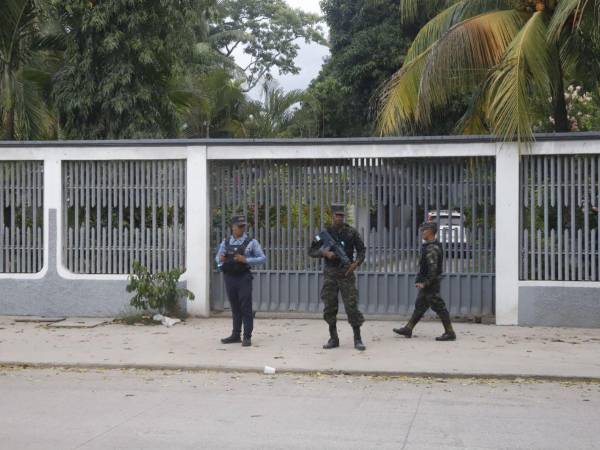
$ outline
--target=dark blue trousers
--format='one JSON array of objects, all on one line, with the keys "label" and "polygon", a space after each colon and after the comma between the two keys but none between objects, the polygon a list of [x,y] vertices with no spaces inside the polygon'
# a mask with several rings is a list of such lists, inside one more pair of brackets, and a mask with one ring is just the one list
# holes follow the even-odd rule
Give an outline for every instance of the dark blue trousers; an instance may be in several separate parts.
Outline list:
[{"label": "dark blue trousers", "polygon": [[253,327],[252,294],[252,275],[249,271],[248,273],[232,275],[233,274],[224,274],[225,285],[227,294],[231,307],[233,322],[233,328],[232,335],[241,336],[242,324],[244,329],[244,338],[251,338]]}]

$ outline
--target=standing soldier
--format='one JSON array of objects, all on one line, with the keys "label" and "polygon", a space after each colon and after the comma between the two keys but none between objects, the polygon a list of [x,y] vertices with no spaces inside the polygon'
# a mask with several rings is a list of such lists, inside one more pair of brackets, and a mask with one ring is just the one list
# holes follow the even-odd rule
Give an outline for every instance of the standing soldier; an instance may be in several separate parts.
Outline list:
[{"label": "standing soldier", "polygon": [[[354,337],[354,348],[362,351],[366,349],[361,338],[360,328],[364,321],[364,317],[358,308],[358,293],[354,271],[364,261],[366,250],[358,231],[344,222],[345,214],[343,205],[336,204],[331,206],[332,218],[332,226],[326,228],[326,232],[318,235],[311,244],[309,255],[316,258],[324,258],[324,283],[321,290],[321,298],[324,304],[324,319],[329,325],[330,338],[323,348],[328,349],[339,347],[339,339],[336,324],[338,309],[338,293],[341,293],[348,320],[353,329]],[[352,260],[356,249],[356,260]]]},{"label": "standing soldier", "polygon": [[[221,339],[223,344],[237,343],[241,342],[244,347],[251,346],[251,339],[253,328],[252,293],[252,280],[251,267],[262,264],[266,261],[266,257],[258,241],[249,237],[245,232],[246,218],[242,215],[233,215],[231,222],[232,235],[221,243],[216,255],[217,265],[224,274],[225,287],[232,311],[233,327],[231,336]],[[243,323],[243,341],[240,337],[242,330]]]},{"label": "standing soldier", "polygon": [[416,301],[415,308],[412,316],[406,325],[401,328],[394,328],[393,331],[408,338],[411,338],[413,329],[429,308],[436,312],[443,324],[445,331],[442,335],[436,338],[437,341],[455,341],[456,335],[452,326],[449,313],[443,300],[439,295],[440,287],[440,281],[443,268],[443,250],[441,244],[436,240],[437,228],[437,224],[432,222],[426,222],[421,225],[422,238],[424,241],[419,262],[419,272],[416,279],[416,287],[419,291]]}]

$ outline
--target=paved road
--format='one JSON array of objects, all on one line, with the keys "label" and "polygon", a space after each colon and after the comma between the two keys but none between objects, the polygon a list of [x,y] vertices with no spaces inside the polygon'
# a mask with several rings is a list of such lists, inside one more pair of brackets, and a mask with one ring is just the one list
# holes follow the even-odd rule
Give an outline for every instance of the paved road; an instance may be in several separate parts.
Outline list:
[{"label": "paved road", "polygon": [[0,374],[0,447],[7,450],[54,449],[379,449],[598,449],[598,424],[600,420],[600,384],[458,380],[444,381],[427,379],[289,375],[266,376],[257,374],[209,373],[118,370],[1,369]]}]

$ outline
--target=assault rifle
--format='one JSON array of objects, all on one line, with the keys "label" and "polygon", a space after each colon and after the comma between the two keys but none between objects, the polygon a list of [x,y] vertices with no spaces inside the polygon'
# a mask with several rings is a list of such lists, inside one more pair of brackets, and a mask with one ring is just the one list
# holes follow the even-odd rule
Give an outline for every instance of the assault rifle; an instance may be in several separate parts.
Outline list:
[{"label": "assault rifle", "polygon": [[325,230],[317,235],[317,240],[321,242],[321,249],[328,249],[334,253],[339,261],[342,263],[342,266],[346,266],[351,264],[351,261],[345,251],[342,247],[331,235],[328,231]]}]

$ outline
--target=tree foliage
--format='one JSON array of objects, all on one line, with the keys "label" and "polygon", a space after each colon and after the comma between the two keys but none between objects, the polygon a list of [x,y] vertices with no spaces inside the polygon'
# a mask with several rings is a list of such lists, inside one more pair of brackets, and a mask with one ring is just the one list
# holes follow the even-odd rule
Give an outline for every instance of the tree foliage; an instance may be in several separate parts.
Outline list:
[{"label": "tree foliage", "polygon": [[175,137],[179,127],[176,112],[168,96],[170,80],[183,70],[182,63],[192,50],[194,39],[192,27],[199,4],[193,0],[180,0],[173,2],[158,0],[116,0],[109,2],[82,0],[52,0],[53,8],[62,25],[66,40],[65,63],[57,73],[54,86],[54,96],[59,112],[65,138],[92,139],[153,138]]},{"label": "tree foliage", "polygon": [[299,48],[298,41],[325,43],[318,16],[292,8],[283,0],[222,0],[217,4],[212,22],[209,27],[209,42],[220,55],[230,59],[234,57],[236,50],[243,53],[247,60],[238,67],[245,80],[243,88],[245,92],[250,91],[261,82],[265,76],[269,79],[273,70],[277,70],[279,74],[298,74],[300,69],[295,62]]},{"label": "tree foliage", "polygon": [[50,104],[47,100],[47,89],[53,65],[52,41],[48,34],[48,22],[44,23],[45,14],[42,2],[34,0],[3,0],[0,4],[0,138],[9,140],[38,139],[47,139],[53,136],[55,128]]},{"label": "tree foliage", "polygon": [[[330,57],[308,90],[310,101],[305,102],[298,116],[299,123],[295,123],[295,132],[301,136],[311,135],[327,137],[372,135],[375,131],[376,105],[377,94],[381,86],[403,63],[410,43],[428,16],[416,18],[412,23],[403,24],[400,18],[398,2],[394,0],[322,0],[321,6],[330,31]],[[442,133],[449,128],[446,124],[453,115],[447,115],[426,131]]]},{"label": "tree foliage", "polygon": [[[379,113],[379,129],[382,134],[404,133],[430,124],[435,112],[444,109],[457,93],[470,102],[458,127],[459,132],[493,133],[507,138],[523,141],[532,139],[535,115],[533,99],[550,97],[556,131],[569,131],[569,124],[564,95],[564,81],[582,75],[589,80],[578,68],[582,61],[596,59],[592,66],[597,67],[600,54],[583,52],[574,44],[582,39],[597,42],[600,13],[600,0],[460,0],[431,2],[429,6],[437,3],[445,8],[422,28],[413,41],[403,66],[388,82],[381,96],[381,107]],[[402,21],[409,23],[421,13],[424,2],[417,0],[401,0]]]}]

